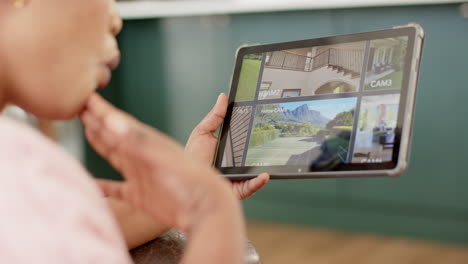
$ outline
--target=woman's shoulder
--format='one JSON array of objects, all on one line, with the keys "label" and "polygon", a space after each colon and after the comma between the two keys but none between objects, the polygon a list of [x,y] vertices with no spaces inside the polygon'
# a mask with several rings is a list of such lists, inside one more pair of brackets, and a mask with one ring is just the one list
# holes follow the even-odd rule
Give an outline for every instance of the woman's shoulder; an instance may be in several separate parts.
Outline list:
[{"label": "woman's shoulder", "polygon": [[80,162],[70,155],[59,145],[43,135],[32,127],[9,118],[0,116],[0,167],[4,176],[9,177],[13,176],[18,179],[23,178],[27,182],[31,182],[40,181],[43,186],[49,181],[59,182],[73,186],[75,190],[82,192],[87,192],[92,195],[100,194],[87,170],[80,163]]},{"label": "woman's shoulder", "polygon": [[[20,164],[31,166],[37,169],[45,166],[52,167],[55,171],[59,170],[74,171],[78,174],[89,175],[77,160],[69,155],[63,148],[43,135],[38,131],[30,126],[7,117],[0,116],[0,162],[4,166],[8,164],[12,165],[16,165]],[[18,170],[24,166],[19,167],[15,166]]]},{"label": "woman's shoulder", "polygon": [[[21,255],[22,248],[15,245],[26,244],[33,236],[43,251],[37,252],[39,260],[35,263],[64,263],[62,257],[78,256],[83,263],[87,262],[91,263],[106,256],[111,263],[129,263],[124,243],[118,231],[117,225],[105,203],[96,185],[81,164],[59,146],[30,127],[5,117],[0,117],[0,207],[4,209],[0,213],[0,233],[4,234],[3,241],[19,241],[6,251],[20,259],[29,257]],[[50,253],[58,248],[63,249],[62,255],[52,255],[58,259],[50,260]]]},{"label": "woman's shoulder", "polygon": [[34,145],[37,147],[43,147],[48,148],[52,147],[53,143],[49,141],[42,135],[36,130],[29,125],[4,115],[0,115],[0,143],[2,147],[7,146],[11,146],[15,145],[18,147],[10,150],[15,152],[24,151],[27,149],[23,149],[28,145]]},{"label": "woman's shoulder", "polygon": [[3,177],[13,177],[23,183],[39,182],[45,187],[49,181],[58,182],[74,186],[75,190],[79,190],[82,192],[90,192],[95,195],[98,192],[88,173],[78,160],[71,156],[60,146],[40,133],[40,132],[29,126],[4,116],[0,116],[0,168],[2,172],[0,178],[0,182],[9,181]]}]

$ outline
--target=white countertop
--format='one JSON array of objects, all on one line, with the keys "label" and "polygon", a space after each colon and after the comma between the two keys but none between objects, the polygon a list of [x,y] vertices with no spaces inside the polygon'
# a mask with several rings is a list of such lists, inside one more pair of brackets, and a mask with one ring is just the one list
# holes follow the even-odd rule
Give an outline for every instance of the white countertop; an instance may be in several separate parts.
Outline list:
[{"label": "white countertop", "polygon": [[167,17],[194,16],[232,14],[282,11],[295,10],[329,9],[340,8],[366,7],[379,6],[416,5],[461,3],[468,2],[468,0],[255,0],[237,0],[187,1],[143,1],[138,1],[118,2],[118,7],[123,19],[137,19]]}]

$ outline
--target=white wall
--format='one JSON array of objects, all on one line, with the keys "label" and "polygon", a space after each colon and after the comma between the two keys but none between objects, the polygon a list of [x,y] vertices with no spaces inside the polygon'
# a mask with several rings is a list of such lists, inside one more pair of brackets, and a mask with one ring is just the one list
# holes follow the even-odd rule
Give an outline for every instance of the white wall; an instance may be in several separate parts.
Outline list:
[{"label": "white wall", "polygon": [[342,73],[338,73],[326,67],[323,67],[319,69],[312,72],[308,73],[307,91],[304,91],[304,93],[311,94],[315,93],[315,91],[323,85],[331,81],[342,81],[352,85],[357,89],[359,88],[360,81],[359,77],[352,79],[348,75],[344,76]]},{"label": "white wall", "polygon": [[[326,67],[323,67],[312,72],[307,72],[288,70],[269,68],[265,68],[262,77],[262,82],[273,82],[269,90],[271,91],[289,89],[302,89],[301,95],[314,95],[316,90],[328,82],[333,81],[343,81],[352,85],[358,89],[360,80],[360,78],[351,79],[348,77],[344,77],[342,73],[338,73]],[[272,99],[281,97],[281,90],[280,92],[260,99]]]},{"label": "white wall", "polygon": [[[262,82],[273,82],[269,90],[270,91],[275,91],[287,89],[301,89],[304,91],[307,85],[308,81],[308,73],[300,71],[286,70],[269,68],[265,68],[263,74],[262,78]],[[265,98],[258,98],[263,99],[281,98],[281,91],[279,91],[279,95],[268,96]]]},{"label": "white wall", "polygon": [[140,1],[122,1],[118,3],[119,12],[124,19],[137,19],[163,17],[192,16],[232,14],[241,13],[268,12],[293,10],[349,8],[381,6],[416,5],[462,3],[467,0],[331,0],[323,1],[301,0],[229,0],[221,1],[217,0],[189,1],[160,1],[142,0]]}]

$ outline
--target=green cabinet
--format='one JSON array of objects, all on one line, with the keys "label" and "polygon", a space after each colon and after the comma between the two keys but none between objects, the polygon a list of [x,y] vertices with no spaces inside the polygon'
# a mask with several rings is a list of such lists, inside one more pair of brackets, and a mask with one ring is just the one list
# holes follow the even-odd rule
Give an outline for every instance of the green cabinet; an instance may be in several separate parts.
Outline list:
[{"label": "green cabinet", "polygon": [[[355,231],[365,231],[468,243],[468,171],[465,167],[468,156],[468,19],[461,16],[458,5],[438,5],[299,11],[218,16],[154,19],[128,21],[119,39],[123,54],[122,66],[118,70],[110,87],[104,92],[111,101],[146,122],[170,134],[184,144],[191,130],[210,109],[219,92],[228,92],[236,48],[242,44],[276,42],[382,29],[410,22],[417,22],[423,26],[427,33],[419,83],[411,163],[408,173],[401,178],[391,179],[375,178],[272,181],[266,189],[244,203],[247,216],[256,219],[327,227]],[[118,177],[89,150],[88,155],[88,167],[97,177]]]}]

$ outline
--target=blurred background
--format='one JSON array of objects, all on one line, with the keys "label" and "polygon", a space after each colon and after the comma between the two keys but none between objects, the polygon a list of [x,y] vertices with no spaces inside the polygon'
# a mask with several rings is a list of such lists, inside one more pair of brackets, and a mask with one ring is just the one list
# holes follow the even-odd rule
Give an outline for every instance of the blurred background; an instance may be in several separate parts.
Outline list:
[{"label": "blurred background", "polygon": [[[394,179],[331,179],[271,181],[265,189],[243,203],[249,223],[249,236],[258,249],[265,263],[411,263],[468,263],[468,170],[465,166],[468,159],[468,5],[458,1],[343,0],[313,1],[264,0],[170,1],[119,1],[119,6],[125,25],[119,39],[122,55],[122,64],[115,73],[111,85],[102,92],[111,102],[145,122],[167,133],[184,144],[193,128],[210,109],[220,92],[228,92],[236,48],[243,44],[268,43],[384,29],[412,22],[420,23],[426,31],[426,38],[418,90],[413,143],[410,167],[405,176]],[[67,124],[54,124],[55,128],[44,128],[54,136],[66,134],[69,141],[61,140],[73,154],[85,162],[88,168],[96,177],[117,179],[119,175],[109,167],[84,142],[78,122]]]}]

